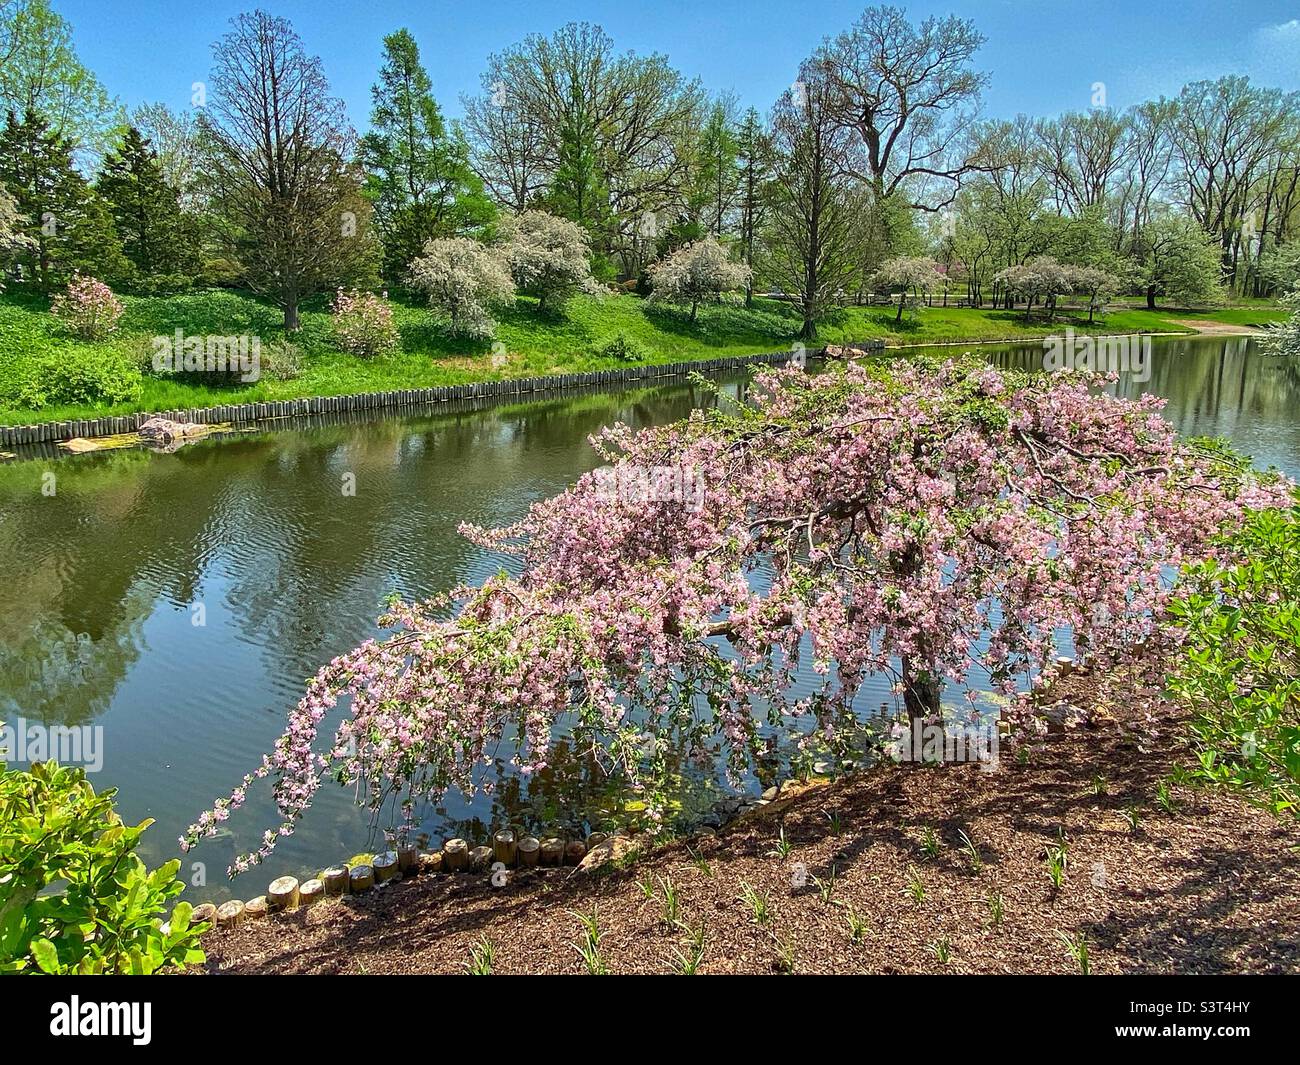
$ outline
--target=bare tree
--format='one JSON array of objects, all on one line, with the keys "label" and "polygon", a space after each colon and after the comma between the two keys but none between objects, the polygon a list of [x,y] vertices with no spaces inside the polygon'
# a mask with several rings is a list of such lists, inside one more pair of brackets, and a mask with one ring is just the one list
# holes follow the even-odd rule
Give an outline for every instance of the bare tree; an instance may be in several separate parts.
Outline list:
[{"label": "bare tree", "polygon": [[851,137],[831,110],[832,88],[816,67],[806,63],[794,88],[784,94],[773,111],[773,142],[776,154],[773,203],[767,236],[770,274],[783,288],[793,294],[802,316],[801,338],[814,340],[818,321],[844,299],[845,291],[853,284],[858,235],[850,175],[852,152]]},{"label": "bare tree", "polygon": [[361,175],[352,163],[356,141],[341,100],[332,96],[319,59],[308,55],[288,21],[258,11],[233,18],[231,30],[215,46],[208,107],[199,121],[208,149],[207,172],[214,214],[249,286],[272,297],[283,310],[286,330],[299,328],[299,302],[317,291],[357,281],[372,272],[376,250],[369,224],[369,207],[360,195]]},{"label": "bare tree", "polygon": [[931,192],[931,196],[912,195],[913,206],[933,211],[951,202],[969,163],[960,151],[963,133],[970,123],[986,76],[971,69],[970,62],[985,40],[970,21],[954,17],[928,18],[917,28],[899,7],[869,7],[851,29],[824,43],[813,60],[830,88],[829,107],[838,124],[859,134],[866,170],[860,175],[871,183],[879,200],[906,188]]}]

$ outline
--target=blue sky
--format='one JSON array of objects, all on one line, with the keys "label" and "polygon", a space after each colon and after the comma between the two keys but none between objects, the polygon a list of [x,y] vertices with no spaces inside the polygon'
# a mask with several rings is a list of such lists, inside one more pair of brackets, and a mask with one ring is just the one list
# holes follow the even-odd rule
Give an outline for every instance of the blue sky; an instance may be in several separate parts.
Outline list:
[{"label": "blue sky", "polygon": [[[710,90],[731,89],[764,112],[793,78],[799,61],[825,36],[849,26],[865,6],[864,0],[800,3],[793,0],[714,0],[710,4],[667,0],[613,3],[559,3],[537,0],[357,2],[353,0],[263,0],[268,10],[289,18],[312,51],[321,56],[335,92],[346,101],[353,121],[364,130],[384,33],[405,25],[415,34],[441,104],[450,116],[460,113],[459,94],[476,89],[486,56],[534,32],[547,32],[572,19],[600,23],[622,49],[664,52],[686,75],[699,76]],[[992,75],[984,110],[991,116],[1008,117],[1020,111],[1041,115],[1089,107],[1093,82],[1105,83],[1108,104],[1119,108],[1162,93],[1171,95],[1186,81],[1239,72],[1259,83],[1300,90],[1300,7],[1295,0],[1181,0],[986,0],[904,4],[914,20],[931,13],[971,17],[988,39],[978,65]],[[150,99],[188,107],[191,83],[206,79],[211,46],[233,14],[256,6],[256,0],[212,0],[181,5],[172,0],[54,0],[54,7],[73,23],[79,54],[111,91],[130,107]]]}]

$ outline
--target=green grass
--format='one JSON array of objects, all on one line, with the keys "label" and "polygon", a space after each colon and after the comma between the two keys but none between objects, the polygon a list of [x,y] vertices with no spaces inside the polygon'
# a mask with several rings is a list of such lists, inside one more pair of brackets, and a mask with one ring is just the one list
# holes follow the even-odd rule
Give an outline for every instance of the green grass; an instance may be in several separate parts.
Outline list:
[{"label": "green grass", "polygon": [[[493,343],[450,339],[430,309],[400,297],[394,303],[402,350],[387,358],[361,361],[334,347],[328,310],[322,297],[303,308],[301,333],[294,339],[305,352],[305,370],[297,379],[221,387],[147,375],[139,400],[113,405],[48,406],[33,410],[16,404],[17,387],[32,359],[56,351],[71,360],[91,346],[67,336],[41,296],[8,292],[0,296],[0,425],[156,410],[458,384],[484,380],[594,371],[628,364],[599,354],[604,345],[621,334],[644,354],[644,363],[676,362],[781,350],[796,342],[799,323],[788,306],[760,299],[752,310],[730,305],[700,308],[698,322],[690,323],[684,312],[628,295],[574,298],[563,316],[540,317],[534,301],[523,299],[498,317],[497,341],[504,346],[504,358],[493,359]],[[1041,338],[1068,325],[1093,332],[1186,332],[1170,319],[1192,317],[1247,326],[1282,317],[1283,311],[1249,307],[1210,312],[1117,310],[1091,326],[1066,311],[1052,324],[1038,318],[1026,324],[1020,311],[933,307],[908,311],[898,324],[890,308],[849,307],[820,329],[819,344],[880,338],[893,345]],[[105,345],[147,360],[150,338],[183,329],[187,335],[257,335],[265,345],[283,336],[280,311],[247,293],[217,290],[166,297],[122,298],[127,308],[117,333]]]}]

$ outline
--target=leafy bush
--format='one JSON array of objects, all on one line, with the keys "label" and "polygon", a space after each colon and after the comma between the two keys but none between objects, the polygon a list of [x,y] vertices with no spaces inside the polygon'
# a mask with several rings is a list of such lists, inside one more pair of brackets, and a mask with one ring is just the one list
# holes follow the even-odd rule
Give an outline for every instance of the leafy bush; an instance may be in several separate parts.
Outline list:
[{"label": "leafy bush", "polygon": [[167,901],[181,893],[184,885],[175,878],[180,863],[176,859],[151,872],[133,852],[150,819],[134,827],[124,826],[113,808],[114,788],[97,796],[80,769],[45,762],[34,764],[29,771],[12,771],[0,763],[0,973],[151,973],[167,967],[204,962],[197,938],[207,925],[190,925],[191,905],[183,901],[174,906],[166,932],[161,918]]},{"label": "leafy bush", "polygon": [[1206,782],[1238,788],[1250,799],[1275,811],[1300,816],[1300,509],[1260,511],[1252,515],[1241,532],[1225,545],[1225,557],[1188,568],[1185,591],[1170,606],[1186,638],[1185,653],[1169,686],[1192,710],[1191,731],[1199,759],[1193,775]]},{"label": "leafy bush", "polygon": [[51,312],[63,321],[70,331],[80,339],[93,341],[102,340],[116,330],[118,323],[124,312],[124,307],[107,285],[93,277],[74,275],[68,285],[66,291],[52,299]]},{"label": "leafy bush", "polygon": [[385,299],[370,293],[345,292],[341,289],[337,292],[332,308],[335,341],[341,349],[357,357],[372,358],[389,354],[398,347],[399,337],[391,307]]},{"label": "leafy bush", "polygon": [[643,361],[647,358],[648,353],[645,348],[634,340],[630,339],[620,332],[613,338],[602,345],[597,352],[600,357],[633,363]]},{"label": "leafy bush", "polygon": [[301,348],[293,342],[281,338],[263,346],[261,353],[261,376],[283,381],[296,379],[302,374],[304,366],[303,354]]},{"label": "leafy bush", "polygon": [[142,395],[143,383],[141,372],[131,351],[80,347],[61,347],[34,359],[18,396],[21,405],[35,409],[51,405],[104,403],[113,404],[137,400]]}]

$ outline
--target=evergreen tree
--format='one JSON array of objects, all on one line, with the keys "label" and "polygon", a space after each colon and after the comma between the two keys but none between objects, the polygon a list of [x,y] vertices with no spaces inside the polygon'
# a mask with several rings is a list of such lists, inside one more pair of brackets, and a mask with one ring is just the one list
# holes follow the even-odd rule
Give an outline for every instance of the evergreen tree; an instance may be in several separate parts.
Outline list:
[{"label": "evergreen tree", "polygon": [[121,143],[106,159],[96,188],[109,208],[126,257],[132,263],[135,284],[148,290],[182,286],[198,272],[197,237],[193,226],[182,212],[177,191],[167,184],[157,155],[150,143],[135,127],[129,127]]},{"label": "evergreen tree", "polygon": [[761,121],[757,110],[750,107],[736,132],[735,156],[738,173],[738,186],[736,194],[740,218],[740,240],[744,262],[751,270],[746,287],[746,306],[752,306],[754,286],[755,251],[758,235],[763,229],[770,200],[774,160],[771,140]]},{"label": "evergreen tree", "polygon": [[404,28],[384,38],[385,57],[377,83],[372,87],[372,130],[361,141],[361,159],[368,172],[366,194],[374,205],[375,222],[384,247],[383,275],[391,282],[402,282],[410,265],[430,239],[475,233],[491,222],[494,210],[469,162],[469,149],[458,127],[447,128],[432,91],[431,81],[420,60],[418,47],[411,33]]},{"label": "evergreen tree", "polygon": [[107,206],[74,167],[72,141],[53,132],[43,118],[30,110],[21,121],[10,111],[0,138],[0,183],[8,190],[24,219],[23,234],[30,240],[16,258],[20,277],[47,291],[64,283],[73,272],[88,273],[110,282],[120,282],[131,274]]}]

